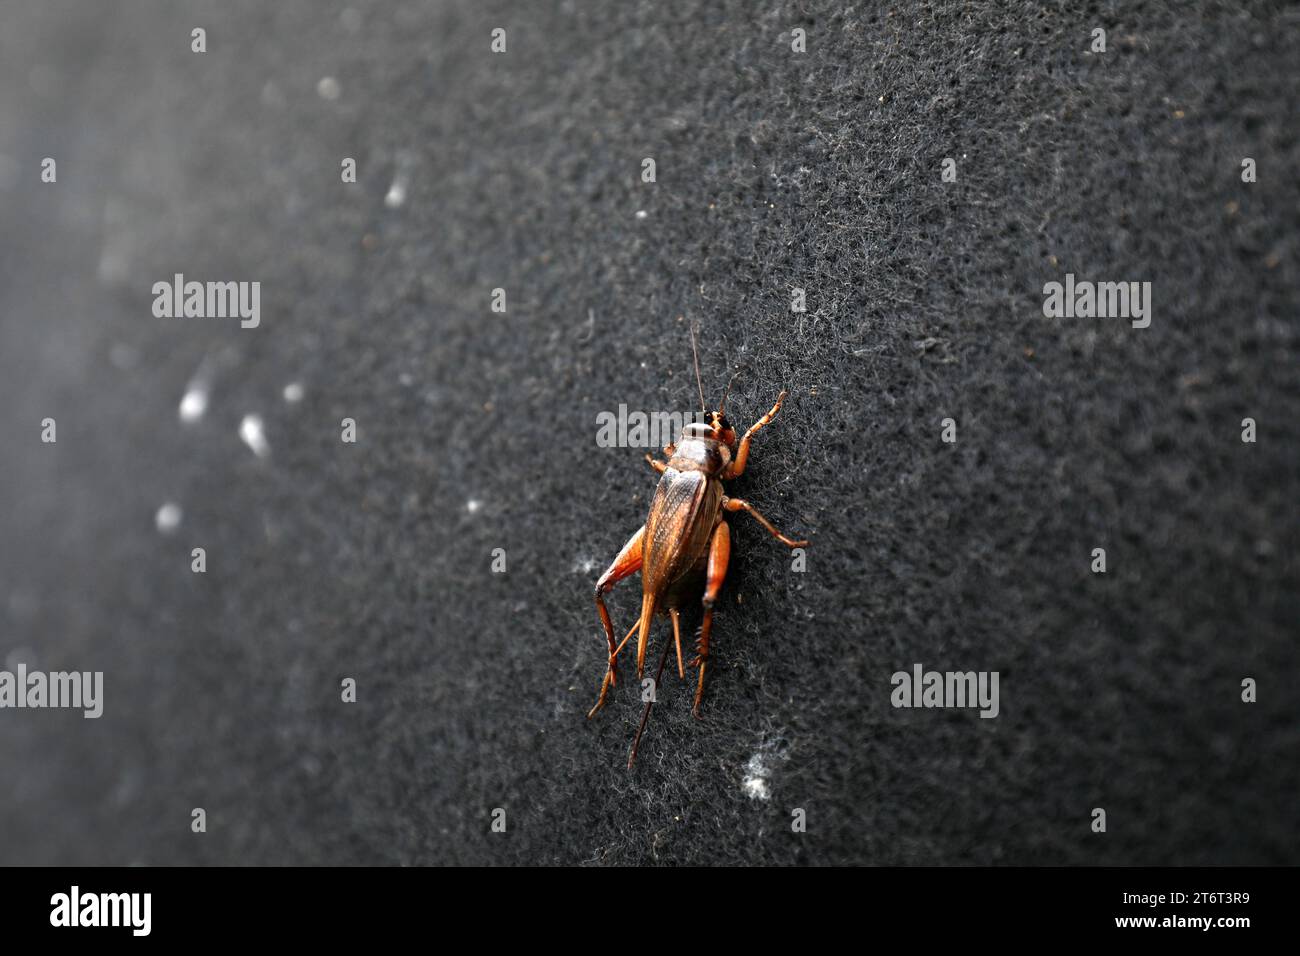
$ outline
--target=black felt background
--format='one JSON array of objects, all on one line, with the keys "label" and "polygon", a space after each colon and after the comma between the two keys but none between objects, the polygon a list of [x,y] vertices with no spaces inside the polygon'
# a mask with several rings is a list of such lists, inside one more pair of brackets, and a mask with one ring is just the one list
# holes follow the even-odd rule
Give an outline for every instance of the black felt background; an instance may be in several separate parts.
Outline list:
[{"label": "black felt background", "polygon": [[[0,711],[0,863],[1297,863],[1296,580],[1296,17],[1277,4],[871,3],[351,3],[263,2],[6,3],[0,16],[0,426],[0,653],[38,668],[104,670],[106,715]],[[784,386],[792,396],[735,488],[788,532],[813,537],[806,574],[750,521],[737,518],[704,722],[689,718],[689,688],[667,682],[635,772],[622,769],[640,709],[627,686],[594,722],[584,721],[603,668],[591,584],[643,517],[655,479],[636,449],[597,449],[594,419],[603,409],[690,410],[696,402],[686,321],[698,321],[710,399],[741,364],[728,411],[747,425]],[[192,278],[262,281],[262,327],[152,318],[150,285],[179,271]],[[889,675],[913,665],[1001,672],[1001,716],[891,708]],[[1045,320],[1041,286],[1069,272],[1096,280],[1151,280],[1156,291],[1149,330],[1114,319]],[[187,382],[206,360],[214,378],[209,414],[189,428],[176,415]],[[244,414],[262,414],[272,454],[257,460],[236,435]],[[168,499],[185,509],[175,537],[156,532],[153,513]],[[611,602],[624,628],[638,605],[635,580]],[[771,799],[746,795],[758,757]],[[58,184],[38,184],[41,157],[58,158]],[[409,183],[400,208],[383,201],[399,172]],[[43,417],[58,419],[58,445],[38,444]],[[358,159],[360,183],[340,183],[341,157]],[[191,27],[207,27],[209,53],[190,53]],[[494,26],[508,29],[508,54],[487,52]],[[491,288],[508,290],[508,315],[488,311]],[[1089,573],[1092,548],[1107,548],[1109,574]],[[1259,680],[1259,704],[1239,702],[1244,676]],[[338,441],[343,416],[359,422],[356,446]],[[357,678],[359,703],[339,702],[342,677]],[[1095,26],[1109,31],[1106,55],[1087,52]],[[194,546],[208,549],[208,574],[189,573]],[[1241,157],[1257,159],[1259,182],[1241,183]],[[1244,416],[1260,423],[1256,445],[1239,441]],[[808,313],[790,314],[794,286],[808,290]],[[942,418],[958,421],[958,444],[940,443]],[[789,51],[794,26],[808,30],[808,53]],[[959,182],[941,183],[941,160],[957,158]],[[508,573],[489,573],[492,549],[506,549]],[[1096,806],[1108,810],[1108,833],[1089,832]],[[207,834],[188,830],[196,806],[208,811]],[[658,183],[638,179],[645,156],[657,160]],[[323,76],[338,79],[337,101],[317,95]],[[807,810],[807,833],[790,832],[794,807]],[[488,832],[498,806],[509,830]]]}]

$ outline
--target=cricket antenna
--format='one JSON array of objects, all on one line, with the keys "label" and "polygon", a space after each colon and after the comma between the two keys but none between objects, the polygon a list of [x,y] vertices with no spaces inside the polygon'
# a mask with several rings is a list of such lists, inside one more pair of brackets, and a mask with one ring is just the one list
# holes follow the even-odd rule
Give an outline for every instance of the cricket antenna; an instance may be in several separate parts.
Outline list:
[{"label": "cricket antenna", "polygon": [[659,687],[668,657],[669,651],[674,645],[665,639],[665,649],[655,679],[650,699],[646,703],[642,718],[633,742],[627,768],[631,770],[636,758],[640,741],[647,724],[654,702],[655,693]]},{"label": "cricket antenna", "polygon": [[725,409],[725,405],[731,386],[739,375],[741,370],[738,369],[729,381],[724,392],[718,411],[720,416]]},{"label": "cricket antenna", "polygon": [[696,339],[696,326],[692,322],[691,331],[691,337],[695,371],[701,402],[701,412],[707,414],[702,384]]}]

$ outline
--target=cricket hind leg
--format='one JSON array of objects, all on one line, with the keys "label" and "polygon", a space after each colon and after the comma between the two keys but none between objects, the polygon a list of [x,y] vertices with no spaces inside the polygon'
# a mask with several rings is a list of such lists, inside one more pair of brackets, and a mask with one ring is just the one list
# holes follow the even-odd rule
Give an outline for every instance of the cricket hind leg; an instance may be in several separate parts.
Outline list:
[{"label": "cricket hind leg", "polygon": [[642,566],[642,542],[645,528],[643,524],[628,540],[612,563],[600,577],[595,587],[595,601],[601,623],[607,639],[608,651],[608,668],[606,678],[609,685],[617,686],[616,652],[613,625],[603,597],[620,581],[639,571]]},{"label": "cricket hind leg", "polygon": [[697,688],[692,709],[693,716],[699,719],[709,652],[713,608],[727,573],[730,554],[730,535],[728,523],[720,520],[711,538],[707,568],[706,590],[702,601],[704,607],[700,631],[697,641],[697,655],[690,663],[699,669]]}]

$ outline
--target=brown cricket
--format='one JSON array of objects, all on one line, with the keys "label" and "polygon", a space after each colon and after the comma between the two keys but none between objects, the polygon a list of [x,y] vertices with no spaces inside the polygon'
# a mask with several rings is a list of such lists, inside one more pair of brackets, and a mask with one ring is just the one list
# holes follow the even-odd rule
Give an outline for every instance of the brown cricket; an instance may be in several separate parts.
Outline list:
[{"label": "brown cricket", "polygon": [[[702,412],[707,421],[686,423],[677,442],[663,448],[667,463],[646,455],[646,460],[661,475],[645,524],[633,534],[595,585],[595,600],[608,645],[608,665],[597,700],[587,717],[591,718],[605,705],[610,687],[618,685],[617,657],[632,635],[637,632],[637,677],[642,678],[648,638],[655,613],[668,613],[673,627],[673,644],[666,644],[653,687],[658,689],[670,648],[675,646],[679,677],[685,680],[680,631],[680,610],[702,596],[703,615],[697,640],[697,654],[689,663],[699,671],[692,713],[699,719],[709,652],[713,609],[727,572],[731,552],[730,531],[724,513],[746,511],[787,548],[806,547],[809,542],[788,539],[745,500],[727,496],[722,485],[745,471],[754,434],[773,421],[788,393],[782,390],[770,411],[752,425],[739,440],[724,413],[729,384],[716,411],[706,411],[693,328],[692,347]],[[640,616],[621,643],[615,645],[614,628],[603,598],[617,583],[640,570],[643,596]],[[628,767],[632,768],[654,701],[651,693],[631,748]]]}]

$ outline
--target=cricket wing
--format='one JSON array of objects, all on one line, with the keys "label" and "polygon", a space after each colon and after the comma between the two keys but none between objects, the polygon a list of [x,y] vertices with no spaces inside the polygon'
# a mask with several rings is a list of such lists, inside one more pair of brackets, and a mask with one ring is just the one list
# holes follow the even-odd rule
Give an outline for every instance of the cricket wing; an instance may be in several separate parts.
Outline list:
[{"label": "cricket wing", "polygon": [[706,552],[721,506],[722,488],[720,483],[700,471],[679,471],[669,468],[662,476],[651,505],[643,540],[643,591],[646,596],[659,596],[679,577],[689,571]]}]

